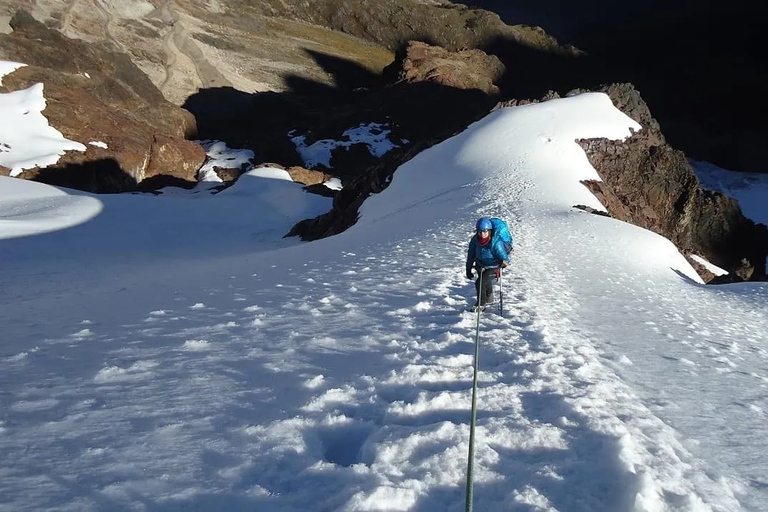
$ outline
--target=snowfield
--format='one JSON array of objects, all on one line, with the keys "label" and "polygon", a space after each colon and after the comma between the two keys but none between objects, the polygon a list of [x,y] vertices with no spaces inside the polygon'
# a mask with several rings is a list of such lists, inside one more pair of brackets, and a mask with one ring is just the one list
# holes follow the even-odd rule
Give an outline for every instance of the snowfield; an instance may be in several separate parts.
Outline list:
[{"label": "snowfield", "polygon": [[0,177],[0,509],[9,511],[194,510],[263,511],[463,511],[464,507],[476,317],[464,310],[473,301],[474,285],[464,277],[465,253],[477,216],[505,217],[516,239],[511,268],[503,277],[504,317],[488,310],[481,318],[474,504],[477,511],[731,511],[768,509],[768,465],[763,458],[768,437],[768,286],[760,283],[706,287],[669,241],[646,230],[572,208],[577,204],[601,207],[579,180],[598,177],[574,139],[592,137],[624,138],[639,127],[601,94],[584,95],[496,111],[460,134],[418,155],[397,171],[389,188],[364,202],[359,222],[343,234],[310,243],[281,238],[293,223],[328,210],[330,199],[310,196],[280,173],[255,169],[226,191],[98,196]]}]

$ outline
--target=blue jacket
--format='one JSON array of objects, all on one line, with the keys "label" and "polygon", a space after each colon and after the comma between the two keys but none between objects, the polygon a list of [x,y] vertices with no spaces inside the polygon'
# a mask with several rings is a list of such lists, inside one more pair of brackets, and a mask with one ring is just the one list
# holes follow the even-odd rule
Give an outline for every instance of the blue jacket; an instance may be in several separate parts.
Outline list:
[{"label": "blue jacket", "polygon": [[494,236],[487,245],[482,245],[478,242],[476,233],[470,241],[468,251],[466,265],[467,271],[470,271],[475,264],[479,267],[495,267],[500,266],[503,261],[509,264],[509,256],[504,241]]}]

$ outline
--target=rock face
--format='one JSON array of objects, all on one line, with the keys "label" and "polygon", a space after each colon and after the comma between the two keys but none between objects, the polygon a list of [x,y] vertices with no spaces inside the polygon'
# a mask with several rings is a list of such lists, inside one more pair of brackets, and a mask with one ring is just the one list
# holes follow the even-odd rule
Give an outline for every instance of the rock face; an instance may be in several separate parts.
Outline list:
[{"label": "rock face", "polygon": [[392,65],[399,67],[401,71],[395,74],[395,80],[409,83],[427,81],[450,87],[462,89],[476,89],[491,95],[499,94],[499,88],[496,84],[501,78],[505,71],[505,67],[497,57],[488,55],[479,50],[465,50],[457,52],[451,52],[443,48],[429,45],[422,42],[410,42],[403,51],[398,53]]},{"label": "rock face", "polygon": [[197,171],[206,157],[203,148],[184,138],[196,132],[195,121],[191,114],[167,102],[159,91],[125,54],[111,52],[98,45],[70,39],[38,22],[24,11],[18,11],[10,22],[13,33],[0,35],[0,58],[28,64],[4,78],[2,88],[7,91],[23,89],[40,82],[44,84],[47,105],[43,113],[51,124],[67,138],[87,145],[87,152],[68,151],[55,166],[24,171],[19,177],[98,193],[134,190],[144,181],[162,174],[194,185]]},{"label": "rock face", "polygon": [[286,169],[286,171],[294,182],[300,183],[309,187],[322,184],[332,178],[332,176],[326,173],[315,171],[299,166],[292,166]]},{"label": "rock face", "polygon": [[[669,146],[639,93],[630,84],[614,84],[604,89],[617,107],[644,127],[623,143],[601,139],[580,140],[580,144],[603,181],[585,183],[615,218],[649,229],[670,239],[685,256],[699,255],[733,274],[732,280],[765,280],[765,264],[768,253],[768,230],[765,225],[755,223],[744,217],[736,201],[719,193],[702,189],[685,155]],[[699,268],[704,279],[713,278],[712,274],[700,269],[700,265],[693,265]]]}]

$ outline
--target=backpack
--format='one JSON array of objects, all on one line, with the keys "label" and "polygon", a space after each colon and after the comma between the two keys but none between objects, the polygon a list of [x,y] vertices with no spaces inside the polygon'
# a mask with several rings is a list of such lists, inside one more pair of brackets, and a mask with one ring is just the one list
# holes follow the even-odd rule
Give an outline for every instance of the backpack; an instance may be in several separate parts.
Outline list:
[{"label": "backpack", "polygon": [[491,218],[493,233],[492,244],[495,244],[497,240],[501,240],[504,242],[504,246],[508,254],[512,251],[513,243],[513,237],[506,222],[499,218]]}]

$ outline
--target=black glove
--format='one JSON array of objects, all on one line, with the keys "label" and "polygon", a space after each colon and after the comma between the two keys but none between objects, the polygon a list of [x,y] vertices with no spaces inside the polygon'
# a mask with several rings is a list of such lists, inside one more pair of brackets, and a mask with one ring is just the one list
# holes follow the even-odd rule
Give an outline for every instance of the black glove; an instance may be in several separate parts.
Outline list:
[{"label": "black glove", "polygon": [[469,267],[466,271],[466,275],[467,279],[474,279],[474,276],[472,271]]}]

